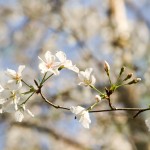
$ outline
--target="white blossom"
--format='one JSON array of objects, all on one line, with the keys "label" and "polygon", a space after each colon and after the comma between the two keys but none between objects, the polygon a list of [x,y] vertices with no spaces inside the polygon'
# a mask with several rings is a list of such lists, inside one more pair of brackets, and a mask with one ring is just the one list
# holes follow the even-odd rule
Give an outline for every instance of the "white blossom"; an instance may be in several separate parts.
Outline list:
[{"label": "white blossom", "polygon": [[106,72],[109,72],[110,71],[110,67],[107,61],[104,61],[104,68]]},{"label": "white blossom", "polygon": [[15,87],[15,90],[18,86],[20,88],[22,85],[22,81],[21,83],[22,77],[22,71],[24,70],[25,66],[24,65],[20,65],[18,68],[18,69],[17,73],[16,71],[11,69],[7,69],[7,71],[5,72],[8,77],[10,77],[10,80],[8,80],[8,84],[9,83],[13,85],[13,90]]},{"label": "white blossom", "polygon": [[52,55],[50,51],[47,51],[45,54],[45,61],[39,57],[38,57],[41,61],[40,65],[39,63],[39,68],[43,74],[47,72],[50,72],[55,74],[56,75],[60,74],[59,73],[58,69],[60,66],[60,62],[56,62],[55,59],[56,59],[54,55]]},{"label": "white blossom", "polygon": [[80,85],[89,86],[90,85],[94,85],[96,81],[95,77],[94,76],[93,74],[92,76],[93,69],[92,68],[88,68],[84,71],[80,71],[78,74],[78,76],[81,81],[79,84]]},{"label": "white blossom", "polygon": [[22,122],[22,121],[24,118],[24,113],[26,113],[33,117],[34,117],[34,115],[28,108],[27,110],[24,104],[23,106],[18,109],[15,113],[15,115],[16,121],[21,122]]},{"label": "white blossom", "polygon": [[20,106],[19,103],[21,100],[21,95],[20,90],[10,90],[8,87],[10,86],[7,86],[7,88],[3,88],[0,84],[0,105],[1,103],[0,113],[7,112],[11,113],[15,113],[15,117],[17,121],[21,122],[23,120],[24,116],[24,112],[28,113],[30,116],[34,117],[34,116],[29,109],[26,109],[25,105]]},{"label": "white blossom", "polygon": [[99,102],[101,101],[101,97],[99,95],[95,95],[95,99],[98,103]]},{"label": "white blossom", "polygon": [[0,104],[1,104],[5,103],[5,99],[2,97],[4,89],[0,84]]},{"label": "white blossom", "polygon": [[145,123],[149,131],[150,131],[150,118],[149,118],[145,120]]},{"label": "white blossom", "polygon": [[0,84],[0,91],[1,93],[4,89]]},{"label": "white blossom", "polygon": [[84,108],[80,106],[74,107],[76,106],[71,106],[73,107],[70,107],[71,112],[75,114],[78,121],[82,124],[84,128],[89,128],[89,125],[91,122],[89,115],[89,112]]},{"label": "white blossom", "polygon": [[25,118],[24,117],[23,113],[19,110],[15,112],[15,117],[16,121],[21,122],[23,122],[21,121]]},{"label": "white blossom", "polygon": [[18,108],[18,104],[20,100],[20,95],[21,97],[19,90],[12,90],[7,87],[8,88],[2,88],[4,87],[0,86],[0,90],[1,88],[0,93],[0,103],[2,106],[2,110],[3,110],[7,111],[7,107],[8,109],[10,105],[13,105],[16,111]]},{"label": "white blossom", "polygon": [[67,60],[66,54],[64,52],[60,51],[56,53],[56,57],[58,58],[61,63],[61,67],[63,67],[73,71],[77,73],[79,72],[79,69],[75,66],[77,65],[73,65],[71,60]]}]

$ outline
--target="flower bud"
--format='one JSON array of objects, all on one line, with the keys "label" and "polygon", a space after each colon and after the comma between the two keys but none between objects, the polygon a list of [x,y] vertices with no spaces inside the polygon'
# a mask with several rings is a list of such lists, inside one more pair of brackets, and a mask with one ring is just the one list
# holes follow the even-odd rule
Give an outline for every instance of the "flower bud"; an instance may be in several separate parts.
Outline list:
[{"label": "flower bud", "polygon": [[125,67],[123,66],[120,71],[119,75],[120,77],[125,70]]},{"label": "flower bud", "polygon": [[58,69],[59,71],[63,69],[64,67],[65,69],[64,65],[60,66]]},{"label": "flower bud", "polygon": [[104,64],[104,70],[108,73],[110,71],[110,67],[107,61],[105,61]]},{"label": "flower bud", "polygon": [[26,110],[25,105],[24,103],[22,106],[23,110]]},{"label": "flower bud", "polygon": [[96,101],[99,102],[101,101],[101,97],[98,95],[96,95],[95,98]]},{"label": "flower bud", "polygon": [[137,82],[141,81],[141,78],[137,78],[135,79],[136,81]]},{"label": "flower bud", "polygon": [[142,80],[140,79],[142,78],[135,78],[135,79],[128,83],[128,85],[137,83]]},{"label": "flower bud", "polygon": [[129,79],[133,76],[133,73],[129,73],[123,81],[125,81]]},{"label": "flower bud", "polygon": [[35,79],[34,82],[35,84],[38,88],[38,83]]}]

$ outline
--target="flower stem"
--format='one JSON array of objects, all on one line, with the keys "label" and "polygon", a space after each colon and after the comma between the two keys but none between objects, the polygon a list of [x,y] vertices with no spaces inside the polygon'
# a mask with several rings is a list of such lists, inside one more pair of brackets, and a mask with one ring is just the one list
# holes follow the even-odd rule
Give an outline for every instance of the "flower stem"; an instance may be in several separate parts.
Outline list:
[{"label": "flower stem", "polygon": [[110,74],[108,72],[107,76],[108,74],[108,78],[109,80],[111,86],[112,84],[110,77]]},{"label": "flower stem", "polygon": [[53,73],[50,75],[45,79],[44,80],[42,84],[48,80],[48,79],[54,75]]},{"label": "flower stem", "polygon": [[122,84],[115,86],[118,88],[125,85],[129,85],[126,83]]},{"label": "flower stem", "polygon": [[89,111],[91,111],[98,103],[99,102],[95,102],[95,103],[86,109]]},{"label": "flower stem", "polygon": [[89,86],[100,94],[100,96],[104,96],[106,94],[104,94],[100,91],[94,86],[93,85],[89,85]]},{"label": "flower stem", "polygon": [[40,84],[41,86],[44,82],[45,78],[47,74],[47,71],[44,75],[42,80]]},{"label": "flower stem", "polygon": [[22,79],[21,81],[27,86],[31,88],[31,86]]},{"label": "flower stem", "polygon": [[21,105],[25,104],[34,94],[36,92],[33,92],[24,102],[19,105]]}]

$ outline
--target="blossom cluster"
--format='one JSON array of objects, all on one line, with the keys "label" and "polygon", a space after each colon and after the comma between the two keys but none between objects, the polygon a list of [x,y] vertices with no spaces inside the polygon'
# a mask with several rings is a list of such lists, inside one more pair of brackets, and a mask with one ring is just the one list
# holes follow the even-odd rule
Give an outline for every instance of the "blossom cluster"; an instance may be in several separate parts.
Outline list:
[{"label": "blossom cluster", "polygon": [[32,116],[34,116],[26,107],[24,103],[22,103],[22,92],[21,94],[22,86],[22,73],[25,68],[25,66],[24,65],[20,65],[18,68],[18,71],[13,70],[11,69],[7,69],[7,71],[5,73],[8,78],[8,81],[3,85],[4,86],[0,85],[0,100],[1,108],[0,113],[7,112],[15,113],[15,117],[17,121],[21,122],[24,117],[24,112],[26,112]]},{"label": "blossom cluster", "polygon": [[[0,86],[0,113],[8,112],[13,113],[17,121],[21,122],[24,118],[24,113],[28,114],[33,117],[35,117],[34,116],[30,110],[25,107],[27,107],[27,103],[34,94],[40,94],[43,100],[44,100],[49,104],[55,108],[59,108],[68,110],[74,114],[76,119],[79,121],[84,128],[89,128],[91,121],[89,113],[99,102],[103,99],[107,100],[110,108],[111,109],[107,111],[126,110],[131,110],[138,111],[136,115],[134,116],[136,116],[140,113],[147,110],[150,110],[150,108],[142,109],[134,109],[130,108],[118,109],[113,106],[110,99],[110,95],[114,92],[120,87],[125,85],[129,85],[138,83],[141,79],[139,78],[133,78],[132,80],[133,74],[131,73],[127,74],[125,78],[122,79],[121,77],[126,67],[122,67],[118,76],[117,82],[113,83],[112,83],[110,75],[110,68],[109,64],[105,61],[104,65],[104,69],[109,80],[110,86],[109,88],[105,87],[105,92],[101,92],[100,90],[95,87],[96,79],[94,75],[93,74],[93,70],[92,68],[88,68],[84,71],[80,71],[78,67],[72,63],[72,61],[68,59],[65,53],[61,51],[56,52],[56,54],[53,54],[49,51],[47,51],[44,56],[45,57],[40,57],[38,56],[40,62],[39,63],[39,69],[41,73],[42,77],[42,79],[38,82],[34,78],[34,82],[37,87],[35,89],[33,85],[29,85],[24,79],[22,74],[26,66],[22,65],[19,66],[17,71],[10,69],[6,69],[5,73],[7,77],[7,81],[2,85],[1,83]],[[59,75],[61,70],[63,69],[65,68],[74,72],[78,77],[80,81],[79,81],[78,85],[86,87],[88,86],[94,90],[98,93],[95,97],[95,103],[90,106],[87,108],[85,108],[81,106],[71,106],[68,108],[60,106],[58,106],[54,104],[45,98],[45,97],[42,93],[41,89],[44,85],[44,84],[50,77]],[[145,123],[148,127],[150,130],[150,119],[147,119]],[[23,90],[25,85],[29,90],[24,92]],[[26,98],[27,97],[25,96],[29,94],[30,95]],[[101,112],[102,110],[98,111],[96,112]]]},{"label": "blossom cluster", "polygon": [[[59,70],[63,69],[61,68],[66,68],[73,71],[78,74],[80,81],[79,85],[87,86],[91,86],[95,84],[96,80],[93,74],[92,75],[93,70],[92,68],[88,68],[84,71],[79,71],[79,69],[75,66],[77,65],[73,65],[71,60],[68,60],[65,53],[61,51],[58,52],[54,55],[52,55],[50,51],[48,51],[45,53],[45,57],[44,61],[40,56],[39,58],[41,61],[40,65],[39,63],[39,68],[43,74],[49,72],[53,73],[55,75],[59,75]],[[89,128],[89,124],[91,123],[88,110],[80,106],[71,106],[70,108],[71,112],[75,114],[77,119],[85,128]]]},{"label": "blossom cluster", "polygon": [[[22,74],[25,67],[24,65],[20,65],[17,71],[10,69],[6,69],[5,73],[8,78],[8,80],[4,85],[0,85],[0,103],[1,107],[0,112],[2,113],[7,112],[14,113],[15,115],[16,121],[22,122],[20,121],[22,121],[24,117],[24,113],[28,113],[30,116],[34,117],[30,110],[26,108],[26,104],[28,100],[34,93],[39,93],[33,87],[33,86],[28,85],[24,80]],[[93,74],[93,70],[92,68],[88,68],[84,71],[80,71],[76,65],[73,65],[72,61],[67,59],[65,52],[59,51],[54,55],[49,51],[47,51],[44,56],[44,58],[38,57],[40,61],[39,65],[39,69],[42,75],[43,73],[44,75],[43,79],[40,84],[41,85],[43,86],[43,83],[49,78],[45,79],[45,77],[47,73],[51,73],[51,75],[59,75],[60,71],[64,68],[68,69],[74,72],[78,75],[79,79],[80,80],[79,85],[84,86],[92,86],[95,84],[96,80]],[[80,106],[72,106],[68,109],[73,113],[74,113],[77,119],[85,128],[89,128],[89,125],[91,122],[89,115],[89,109],[84,108]],[[29,86],[30,90],[26,92],[22,92],[23,84]],[[102,98],[98,95],[97,94],[95,98],[97,102]],[[29,94],[31,93],[31,95],[26,99],[25,100],[24,95]]]}]

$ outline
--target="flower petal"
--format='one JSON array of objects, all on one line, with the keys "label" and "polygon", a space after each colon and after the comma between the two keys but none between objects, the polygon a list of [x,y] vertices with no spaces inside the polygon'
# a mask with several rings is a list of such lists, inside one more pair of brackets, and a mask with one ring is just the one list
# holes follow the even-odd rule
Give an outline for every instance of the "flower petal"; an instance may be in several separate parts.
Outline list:
[{"label": "flower petal", "polygon": [[18,68],[18,75],[21,76],[23,69],[24,71],[25,65],[20,65]]},{"label": "flower petal", "polygon": [[145,123],[148,128],[149,132],[150,130],[150,118],[149,118],[145,120]]},{"label": "flower petal", "polygon": [[88,111],[84,110],[85,111],[81,112],[81,115],[80,113],[78,117],[77,115],[77,119],[79,120],[79,122],[84,126],[82,127],[89,128],[89,125],[91,122]]},{"label": "flower petal", "polygon": [[85,77],[85,72],[84,71],[80,71],[78,74],[79,79],[82,81],[84,81]]},{"label": "flower petal", "polygon": [[0,91],[1,93],[4,89],[0,84]]},{"label": "flower petal", "polygon": [[99,102],[103,99],[99,96],[101,95],[95,95],[95,99],[98,103]]},{"label": "flower petal", "polygon": [[92,74],[91,79],[91,84],[94,85],[96,81],[96,79]]},{"label": "flower petal", "polygon": [[38,58],[41,62],[45,64],[45,62],[42,58],[38,56]]},{"label": "flower petal", "polygon": [[56,53],[56,57],[58,58],[60,62],[65,62],[66,60],[66,54],[64,52],[60,51]]},{"label": "flower petal", "polygon": [[41,74],[42,72],[43,74],[47,72],[48,71],[48,67],[47,69],[45,62],[44,64],[43,62],[39,64],[39,69],[41,70]]},{"label": "flower petal", "polygon": [[83,86],[89,86],[83,82],[79,82],[81,83],[78,83],[78,85]]},{"label": "flower petal", "polygon": [[26,109],[27,113],[31,116],[34,117],[34,114],[28,109]]},{"label": "flower petal", "polygon": [[77,114],[82,113],[80,112],[85,110],[86,109],[80,106],[74,107],[76,106],[71,106],[70,108],[71,112],[77,115]]},{"label": "flower petal", "polygon": [[18,110],[18,111],[15,112],[15,115],[16,121],[21,122],[22,122],[22,121],[24,117],[23,113],[22,112]]},{"label": "flower petal", "polygon": [[85,76],[88,80],[89,79],[92,72],[93,72],[93,68],[87,68],[85,71]]},{"label": "flower petal", "polygon": [[7,75],[12,78],[16,76],[16,71],[15,71],[11,69],[7,69],[6,73],[5,71],[6,75]]},{"label": "flower petal", "polygon": [[7,100],[3,98],[0,99],[0,104],[4,104]]},{"label": "flower petal", "polygon": [[55,58],[54,57],[51,53],[50,51],[47,51],[45,54],[46,63],[47,61],[48,63],[51,62],[53,62],[51,61]]}]

